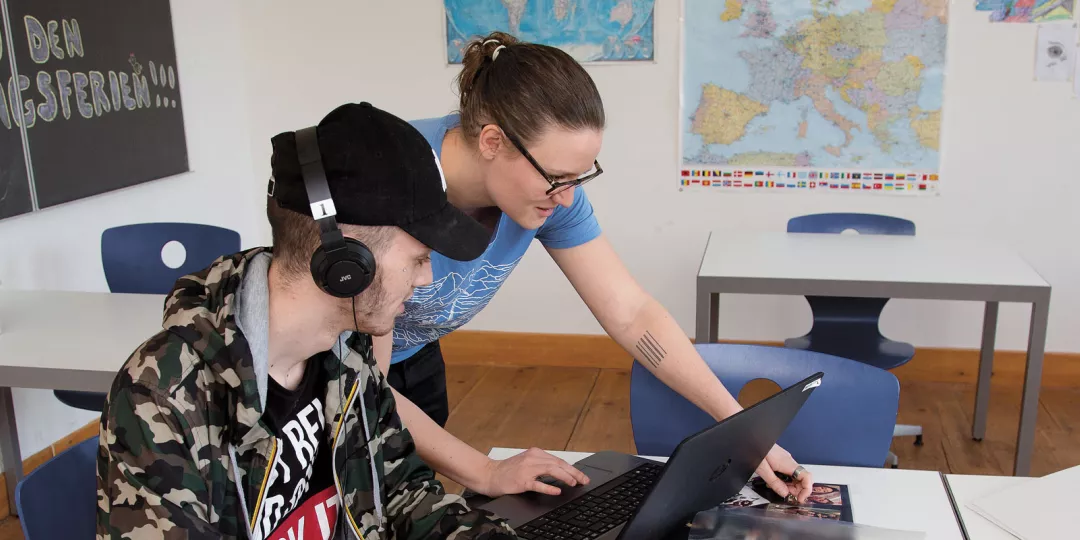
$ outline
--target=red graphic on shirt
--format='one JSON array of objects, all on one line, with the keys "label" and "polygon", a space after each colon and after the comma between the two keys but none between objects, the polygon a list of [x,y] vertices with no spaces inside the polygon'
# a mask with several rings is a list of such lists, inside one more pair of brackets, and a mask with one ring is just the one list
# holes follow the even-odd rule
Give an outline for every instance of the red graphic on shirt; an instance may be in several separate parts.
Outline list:
[{"label": "red graphic on shirt", "polygon": [[329,540],[333,531],[338,509],[336,488],[331,486],[321,492],[314,494],[298,507],[292,511],[284,521],[270,534],[266,536],[266,540]]}]

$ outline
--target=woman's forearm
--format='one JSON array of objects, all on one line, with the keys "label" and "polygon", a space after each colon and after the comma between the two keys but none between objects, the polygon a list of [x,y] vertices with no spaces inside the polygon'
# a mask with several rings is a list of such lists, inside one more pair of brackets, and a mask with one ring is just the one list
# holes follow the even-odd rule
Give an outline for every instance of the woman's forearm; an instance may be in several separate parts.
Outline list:
[{"label": "woman's forearm", "polygon": [[393,389],[399,415],[414,440],[418,454],[432,469],[471,490],[480,493],[487,493],[493,461],[489,458],[448,432],[429,417],[419,407]]},{"label": "woman's forearm", "polygon": [[612,337],[638,361],[668,386],[718,420],[728,417],[742,409],[738,402],[716,377],[698,353],[689,339],[667,311],[655,299],[649,298],[641,307],[632,323],[612,333]]},{"label": "woman's forearm", "polygon": [[742,409],[738,403],[724,387],[704,362],[686,335],[668,312],[637,283],[619,259],[610,243],[603,235],[577,247],[547,250],[607,333],[633,357],[671,388],[718,420],[729,416]]},{"label": "woman's forearm", "polygon": [[[480,493],[488,493],[493,461],[486,456],[454,436],[440,426],[411,401],[392,388],[397,410],[403,424],[412,436],[418,454],[432,469],[471,490]],[[378,366],[385,376],[388,375],[391,357],[392,338],[389,334],[373,338],[373,352]]]}]

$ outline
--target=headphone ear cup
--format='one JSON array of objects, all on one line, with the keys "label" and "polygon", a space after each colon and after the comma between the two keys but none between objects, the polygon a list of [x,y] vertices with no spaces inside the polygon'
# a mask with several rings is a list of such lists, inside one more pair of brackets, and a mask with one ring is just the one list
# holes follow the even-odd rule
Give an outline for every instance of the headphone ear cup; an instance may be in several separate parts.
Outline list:
[{"label": "headphone ear cup", "polygon": [[328,288],[326,280],[326,269],[327,263],[326,254],[321,245],[315,249],[312,255],[310,263],[310,270],[312,278],[316,285],[326,293],[331,294]]},{"label": "headphone ear cup", "polygon": [[320,245],[313,254],[310,266],[314,282],[326,293],[339,298],[349,298],[357,296],[369,287],[373,280],[376,272],[375,258],[369,249],[360,241],[350,238],[345,238],[345,249],[329,255]]},{"label": "headphone ear cup", "polygon": [[346,252],[351,262],[356,265],[359,274],[354,274],[354,279],[358,279],[359,283],[352,288],[358,289],[349,296],[358,295],[369,287],[373,281],[376,274],[376,261],[374,255],[366,245],[358,240],[350,238],[345,238],[346,248]]}]

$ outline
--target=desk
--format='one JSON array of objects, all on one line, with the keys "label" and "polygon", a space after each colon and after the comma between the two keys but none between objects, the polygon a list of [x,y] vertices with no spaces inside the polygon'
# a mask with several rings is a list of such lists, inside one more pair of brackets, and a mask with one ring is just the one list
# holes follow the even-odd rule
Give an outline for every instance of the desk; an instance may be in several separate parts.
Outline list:
[{"label": "desk", "polygon": [[23,475],[10,387],[97,391],[107,391],[120,367],[139,345],[161,329],[165,295],[46,291],[7,291],[0,291],[0,419],[0,445],[10,498],[10,513],[15,516],[14,488]]},{"label": "desk", "polygon": [[1014,484],[1029,480],[1025,478],[1021,478],[1005,476],[990,476],[945,474],[947,487],[951,492],[967,536],[971,540],[1015,540],[1015,537],[972,510],[965,505],[993,492],[1005,489]]},{"label": "desk", "polygon": [[955,237],[770,233],[710,234],[697,277],[696,342],[716,342],[720,293],[906,298],[985,302],[984,319],[972,437],[981,441],[985,435],[999,302],[1032,303],[1032,309],[1025,377],[1014,467],[1015,475],[1025,476],[1030,473],[1051,288],[1019,255],[1002,245],[978,238]]},{"label": "desk", "polygon": [[[963,539],[962,534],[951,506],[941,473],[931,471],[924,471],[805,465],[814,475],[815,482],[844,484],[848,485],[854,521],[860,524],[891,529],[927,532],[927,540]],[[579,452],[552,451],[552,454],[570,463],[574,463],[592,454]],[[522,449],[493,448],[489,454],[492,459],[505,459],[523,451]],[[666,462],[666,457],[652,457],[648,458]]]}]

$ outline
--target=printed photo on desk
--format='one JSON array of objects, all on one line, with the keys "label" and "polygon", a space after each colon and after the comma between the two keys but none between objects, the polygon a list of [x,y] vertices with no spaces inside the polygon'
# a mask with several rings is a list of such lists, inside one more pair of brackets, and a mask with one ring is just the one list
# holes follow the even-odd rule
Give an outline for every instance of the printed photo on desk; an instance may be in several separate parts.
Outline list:
[{"label": "printed photo on desk", "polygon": [[853,515],[847,486],[838,484],[814,484],[812,495],[802,505],[790,504],[770,489],[761,478],[756,475],[741,489],[740,493],[724,502],[723,506],[759,509],[773,517],[789,515],[853,522]]}]

